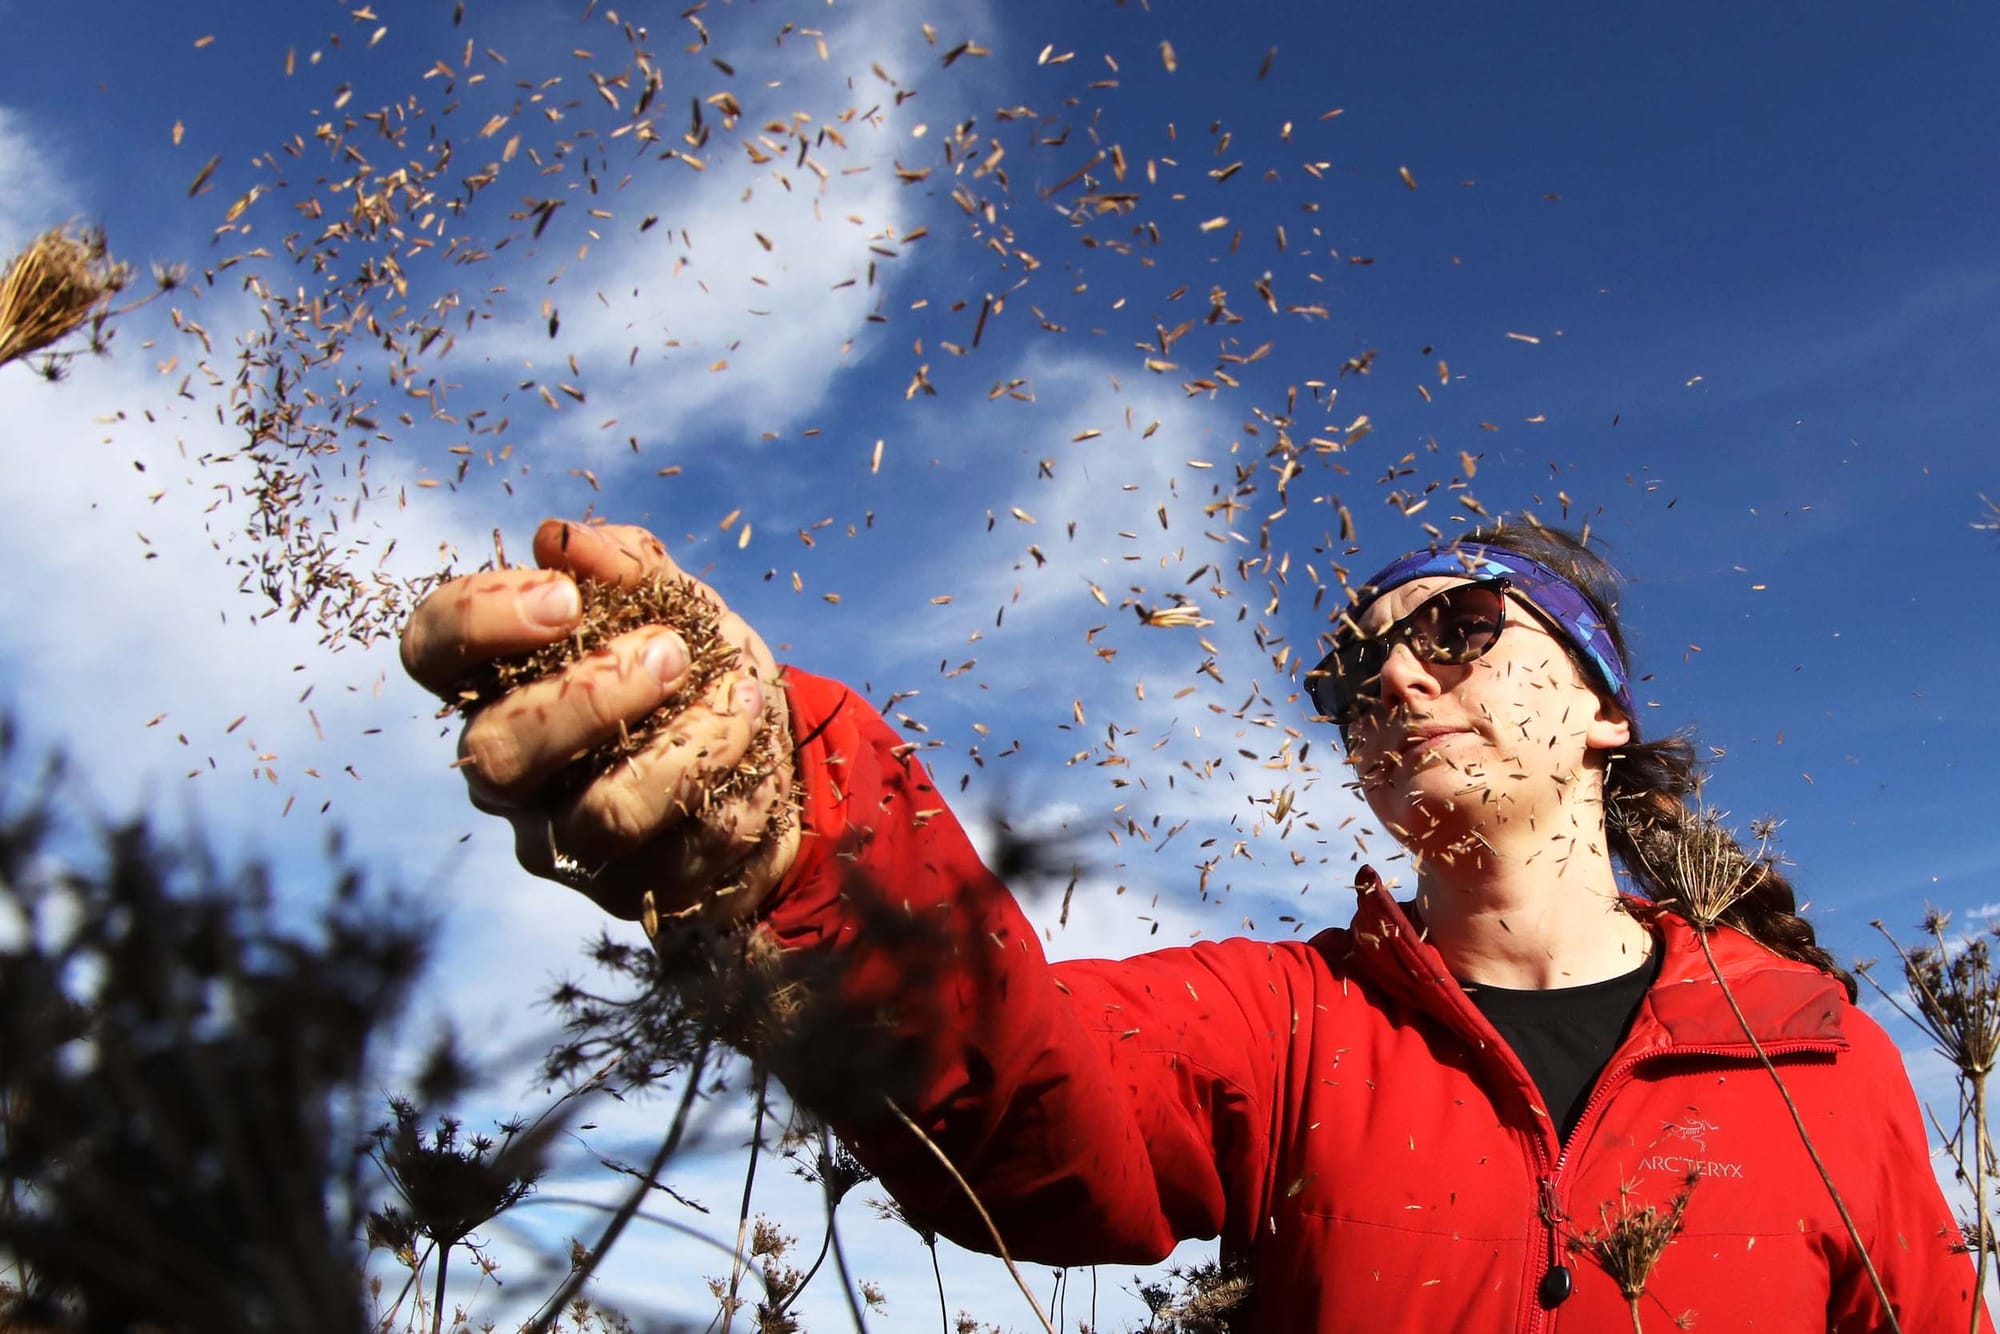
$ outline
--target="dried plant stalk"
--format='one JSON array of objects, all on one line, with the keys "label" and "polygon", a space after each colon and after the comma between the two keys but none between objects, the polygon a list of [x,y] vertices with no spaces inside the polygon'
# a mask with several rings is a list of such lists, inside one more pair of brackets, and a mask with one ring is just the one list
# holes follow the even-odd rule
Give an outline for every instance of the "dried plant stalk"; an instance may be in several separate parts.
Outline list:
[{"label": "dried plant stalk", "polygon": [[83,325],[130,281],[130,266],[110,260],[102,232],[98,229],[61,227],[45,231],[12,261],[0,283],[0,366],[46,348]]},{"label": "dried plant stalk", "polygon": [[1021,1292],[1033,1309],[1046,1334],[1056,1334],[1054,1327],[1014,1261],[996,1225],[976,1192],[932,1138],[892,1099],[884,1099],[887,1108],[920,1142],[939,1163],[961,1190],[984,1224],[999,1256]]},{"label": "dried plant stalk", "polygon": [[[1970,1082],[1967,1113],[1974,1133],[1974,1142],[1971,1148],[1974,1207],[1971,1245],[1976,1248],[1976,1274],[1975,1297],[1970,1323],[1970,1334],[1980,1334],[1979,1313],[1984,1301],[1990,1258],[1995,1249],[1995,1236],[1987,1194],[1988,1169],[1993,1150],[1987,1117],[1986,1078],[1982,1076]],[[1963,1174],[1966,1155],[1960,1135],[1959,1169]]]},{"label": "dried plant stalk", "polygon": [[1635,844],[1649,869],[1659,874],[1659,861],[1671,862],[1671,873],[1661,877],[1674,889],[1696,934],[1711,972],[1744,1035],[1783,1099],[1801,1142],[1829,1194],[1882,1306],[1890,1330],[1900,1334],[1900,1325],[1874,1263],[1847,1206],[1808,1131],[1787,1085],[1755,1034],[1713,954],[1709,936],[1727,912],[1760,885],[1768,873],[1762,838],[1756,855],[1746,854],[1723,823],[1724,813],[1703,805],[1686,813],[1676,827],[1663,820],[1650,821],[1636,831]]},{"label": "dried plant stalk", "polygon": [[1798,1108],[1781,1076],[1756,1036],[1713,955],[1708,930],[1696,933],[1711,971],[1740,1027],[1784,1101],[1801,1142],[1821,1178],[1853,1244],[1883,1309],[1888,1330],[1900,1334],[1900,1323],[1871,1256],[1843,1197],[1836,1186],[1809,1133]]},{"label": "dried plant stalk", "polygon": [[[1879,920],[1871,923],[1895,948],[1902,964],[1910,1004],[1881,987],[1865,964],[1857,970],[1898,1012],[1925,1032],[1956,1070],[1962,1091],[1958,1127],[1948,1135],[1941,1124],[1938,1131],[1955,1159],[1960,1177],[1972,1186],[1974,1213],[1969,1226],[1963,1226],[1966,1247],[1976,1253],[1977,1291],[1983,1294],[1996,1239],[1987,1192],[1995,1154],[1986,1115],[1988,1082],[2000,1053],[2000,977],[1987,936],[2000,936],[1999,928],[1954,945],[1946,939],[1950,915],[1933,909],[1926,913],[1921,929],[1933,942],[1911,950],[1895,939]],[[1977,1334],[1979,1302],[1975,1301],[1972,1330]]]},{"label": "dried plant stalk", "polygon": [[656,1187],[661,1172],[679,1147],[712,1049],[704,1043],[688,1068],[686,1082],[673,1122],[643,1174],[618,1207],[596,1243],[531,1320],[522,1327],[524,1334],[548,1334],[643,1204],[649,1192]]}]

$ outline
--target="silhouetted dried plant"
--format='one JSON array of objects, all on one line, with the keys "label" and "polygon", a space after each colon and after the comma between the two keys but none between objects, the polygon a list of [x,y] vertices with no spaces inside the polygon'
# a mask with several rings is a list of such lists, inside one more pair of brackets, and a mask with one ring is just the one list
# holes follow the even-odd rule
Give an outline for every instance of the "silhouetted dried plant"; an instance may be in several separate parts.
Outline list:
[{"label": "silhouetted dried plant", "polygon": [[1920,928],[1930,941],[1913,949],[1900,944],[1879,919],[1871,923],[1894,947],[1902,964],[1906,992],[1900,996],[1879,984],[1867,962],[1856,969],[1896,1010],[1926,1034],[1957,1073],[1960,1101],[1954,1125],[1937,1127],[1946,1149],[1955,1161],[1958,1178],[1972,1190],[1972,1216],[1960,1221],[1965,1247],[1977,1256],[1977,1291],[1984,1292],[1991,1259],[2000,1251],[1988,1192],[2000,1174],[1988,1121],[1988,1086],[2000,1048],[2000,974],[1990,941],[2000,938],[2000,926],[1954,942],[1948,936],[1950,915],[1934,909],[1927,911]]},{"label": "silhouetted dried plant", "polygon": [[545,1135],[524,1135],[525,1123],[513,1122],[501,1127],[501,1140],[478,1134],[460,1140],[461,1122],[449,1116],[439,1116],[429,1132],[424,1132],[420,1110],[406,1098],[391,1098],[392,1119],[374,1130],[372,1156],[399,1201],[372,1212],[366,1222],[370,1244],[387,1246],[417,1276],[427,1257],[415,1249],[418,1238],[428,1242],[427,1256],[435,1259],[432,1334],[444,1328],[447,1273],[452,1250],[462,1245],[483,1269],[487,1260],[472,1233],[527,1197],[538,1177]]},{"label": "silhouetted dried plant", "polygon": [[1250,1280],[1244,1272],[1213,1259],[1186,1266],[1174,1266],[1169,1272],[1170,1282],[1139,1285],[1139,1295],[1148,1307],[1151,1317],[1144,1334],[1227,1334],[1232,1318],[1250,1294]]},{"label": "silhouetted dried plant", "polygon": [[792,1293],[777,1304],[779,1313],[787,1311],[817,1274],[831,1250],[837,1248],[836,1212],[840,1203],[856,1187],[874,1179],[874,1173],[865,1166],[823,1126],[812,1126],[805,1134],[816,1143],[812,1153],[795,1162],[796,1173],[821,1188],[825,1205],[826,1226],[820,1250]]},{"label": "silhouetted dried plant", "polygon": [[0,902],[21,927],[0,955],[0,1085],[6,1093],[0,1164],[6,1183],[0,1242],[24,1275],[13,1318],[56,1330],[355,1331],[364,1323],[358,1237],[367,1208],[365,1107],[373,1101],[370,1055],[402,1008],[424,958],[429,925],[392,901],[371,895],[333,847],[334,886],[310,931],[282,926],[266,869],[226,872],[199,842],[162,840],[144,821],[80,830],[65,820],[60,765],[22,790],[14,731],[0,721]]},{"label": "silhouetted dried plant", "polygon": [[[264,866],[226,870],[195,835],[161,838],[144,819],[103,827],[76,819],[62,764],[51,760],[28,780],[12,722],[0,717],[0,913],[12,926],[0,953],[0,1244],[17,1281],[0,1292],[0,1326],[74,1334],[133,1329],[261,1334],[351,1334],[395,1319],[369,1320],[365,1250],[387,1249],[417,1276],[435,1258],[429,1329],[444,1328],[446,1263],[457,1246],[491,1269],[472,1232],[525,1197],[569,1106],[501,1127],[498,1138],[462,1135],[460,1123],[399,1096],[379,1125],[379,1061],[418,980],[435,926],[395,897],[370,892],[334,840],[326,856],[333,883],[309,918],[303,886],[282,894]],[[462,1097],[473,1076],[447,1034],[429,1043],[412,1081],[426,1106]],[[617,1328],[617,1318],[572,1292],[558,1315],[569,1330]]]}]

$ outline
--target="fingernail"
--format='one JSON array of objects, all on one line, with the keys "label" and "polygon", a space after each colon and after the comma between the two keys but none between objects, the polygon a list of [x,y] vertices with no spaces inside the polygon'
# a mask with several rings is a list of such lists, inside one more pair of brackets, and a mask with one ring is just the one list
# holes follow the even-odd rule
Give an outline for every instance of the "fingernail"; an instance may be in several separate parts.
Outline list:
[{"label": "fingernail", "polygon": [[565,628],[578,617],[580,610],[580,598],[575,584],[567,578],[558,577],[524,591],[520,596],[519,606],[524,616],[537,625],[549,628]]},{"label": "fingernail", "polygon": [[733,711],[741,714],[756,715],[762,712],[764,698],[761,686],[756,680],[752,679],[741,682],[735,687],[732,695]]},{"label": "fingernail", "polygon": [[687,656],[685,647],[679,636],[671,632],[665,632],[653,640],[644,651],[643,660],[645,667],[664,683],[672,683],[681,676],[687,665]]}]

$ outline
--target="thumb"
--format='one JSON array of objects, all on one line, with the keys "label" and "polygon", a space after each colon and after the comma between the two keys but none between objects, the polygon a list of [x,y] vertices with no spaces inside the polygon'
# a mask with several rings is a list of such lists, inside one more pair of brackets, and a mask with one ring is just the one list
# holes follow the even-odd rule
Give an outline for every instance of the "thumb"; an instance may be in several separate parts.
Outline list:
[{"label": "thumb", "polygon": [[681,573],[662,542],[651,532],[635,525],[591,525],[551,518],[539,526],[532,541],[536,563],[545,568],[562,570],[576,577],[602,584],[635,585],[654,577]]}]

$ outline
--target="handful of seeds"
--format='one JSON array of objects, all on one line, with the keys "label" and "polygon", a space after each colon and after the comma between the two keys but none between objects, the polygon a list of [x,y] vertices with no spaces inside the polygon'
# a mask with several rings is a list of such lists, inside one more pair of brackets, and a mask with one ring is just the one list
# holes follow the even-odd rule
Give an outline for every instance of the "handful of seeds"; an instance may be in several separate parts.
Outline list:
[{"label": "handful of seeds", "polygon": [[[688,651],[689,667],[683,686],[640,723],[620,727],[620,735],[575,757],[550,783],[550,796],[559,803],[577,796],[598,776],[647,747],[683,709],[703,699],[716,682],[739,667],[742,654],[720,634],[721,610],[713,598],[694,580],[678,576],[659,576],[633,586],[578,580],[583,616],[570,637],[526,654],[492,660],[474,669],[459,685],[456,707],[462,716],[472,715],[523,684],[553,676],[622,635],[650,625],[666,625],[678,632]],[[764,715],[743,757],[733,769],[703,786],[701,817],[721,803],[753,792],[776,771],[785,728],[773,725],[777,715],[773,683],[768,683]],[[789,803],[765,837],[777,835],[791,817]]]},{"label": "handful of seeds", "polygon": [[[777,948],[732,906],[743,884],[727,874],[694,904],[667,912],[650,891],[641,896],[640,922],[652,947],[639,953],[605,942],[597,960],[636,983],[633,993],[609,1004],[564,1002],[569,1040],[557,1053],[562,1061],[594,1062],[607,1053],[621,1053],[630,1072],[684,1065],[691,1051],[717,1038],[746,1050],[767,1050],[795,1028],[802,1003],[798,986],[781,967]],[[485,662],[461,679],[453,708],[467,718],[522,685],[554,676],[620,636],[648,626],[668,625],[684,640],[690,662],[681,687],[647,717],[620,729],[620,735],[574,757],[548,784],[547,799],[560,805],[581,793],[594,779],[648,747],[684,709],[702,702],[719,681],[744,667],[743,654],[721,634],[722,607],[707,589],[686,576],[658,576],[633,586],[577,579],[583,614],[571,636],[531,652]],[[693,818],[716,827],[716,815],[730,800],[753,793],[778,770],[792,743],[776,681],[766,681],[764,713],[737,765],[705,779]],[[796,825],[799,789],[794,789],[765,826],[760,847],[768,847]]]}]

